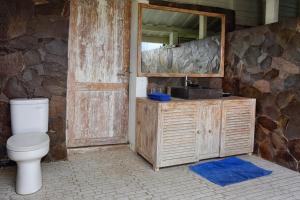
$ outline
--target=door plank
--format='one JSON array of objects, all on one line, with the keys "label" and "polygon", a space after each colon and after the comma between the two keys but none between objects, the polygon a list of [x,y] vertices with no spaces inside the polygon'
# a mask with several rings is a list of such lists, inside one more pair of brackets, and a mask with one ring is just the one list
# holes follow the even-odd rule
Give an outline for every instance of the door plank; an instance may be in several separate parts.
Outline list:
[{"label": "door plank", "polygon": [[99,90],[115,90],[124,89],[128,88],[128,84],[126,83],[83,83],[77,82],[76,85],[76,90],[84,90],[88,91]]}]

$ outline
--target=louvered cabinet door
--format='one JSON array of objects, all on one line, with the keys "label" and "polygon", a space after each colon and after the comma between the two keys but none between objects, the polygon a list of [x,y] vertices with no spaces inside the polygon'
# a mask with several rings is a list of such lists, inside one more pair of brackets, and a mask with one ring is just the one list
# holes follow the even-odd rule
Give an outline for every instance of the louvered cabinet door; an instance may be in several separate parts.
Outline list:
[{"label": "louvered cabinet door", "polygon": [[196,104],[186,103],[178,103],[174,104],[161,104],[161,114],[160,118],[161,122],[160,131],[159,159],[159,166],[161,167],[194,162],[197,160],[196,149],[196,114],[197,116]]},{"label": "louvered cabinet door", "polygon": [[198,109],[198,117],[197,122],[198,126],[197,135],[198,160],[219,157],[220,149],[220,139],[221,117],[221,100],[210,100],[206,101],[203,101],[199,102]]},{"label": "louvered cabinet door", "polygon": [[255,99],[247,99],[245,100],[224,100],[222,107],[222,122],[221,141],[220,156],[227,156],[248,153],[253,153],[254,138],[255,116]]}]

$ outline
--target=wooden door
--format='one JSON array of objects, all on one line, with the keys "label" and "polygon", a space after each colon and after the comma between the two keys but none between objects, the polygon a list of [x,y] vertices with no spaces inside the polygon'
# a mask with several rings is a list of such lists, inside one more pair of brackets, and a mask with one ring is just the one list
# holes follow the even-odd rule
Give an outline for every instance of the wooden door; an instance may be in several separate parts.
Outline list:
[{"label": "wooden door", "polygon": [[74,147],[123,143],[127,143],[128,109],[128,78],[129,50],[130,12],[131,8],[130,4],[130,0],[71,0],[70,5],[69,50],[68,89],[67,94],[67,147]]},{"label": "wooden door", "polygon": [[171,103],[169,104],[161,104],[161,109],[160,124],[159,131],[160,135],[158,143],[159,149],[158,151],[160,167],[181,164],[185,163],[194,162],[197,160],[196,147],[196,116],[197,118],[196,104],[190,103]]},{"label": "wooden door", "polygon": [[221,118],[221,100],[210,100],[206,101],[203,101],[199,102],[198,107],[198,114],[197,123],[198,127],[197,134],[197,144],[198,150],[197,148],[198,159],[204,159],[216,157],[219,157],[220,145]]},{"label": "wooden door", "polygon": [[222,107],[222,124],[221,139],[220,156],[227,156],[248,153],[253,153],[254,140],[255,118],[255,99],[246,99],[244,100],[224,100]]}]

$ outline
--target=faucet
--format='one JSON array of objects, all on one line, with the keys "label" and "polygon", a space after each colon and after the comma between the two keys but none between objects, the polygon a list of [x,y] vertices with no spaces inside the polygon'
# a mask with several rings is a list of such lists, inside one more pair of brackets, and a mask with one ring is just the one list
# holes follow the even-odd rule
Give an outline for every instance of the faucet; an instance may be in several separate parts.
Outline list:
[{"label": "faucet", "polygon": [[186,74],[185,78],[185,82],[184,86],[187,87],[188,87],[189,84],[192,84],[192,81],[188,79],[188,76]]}]

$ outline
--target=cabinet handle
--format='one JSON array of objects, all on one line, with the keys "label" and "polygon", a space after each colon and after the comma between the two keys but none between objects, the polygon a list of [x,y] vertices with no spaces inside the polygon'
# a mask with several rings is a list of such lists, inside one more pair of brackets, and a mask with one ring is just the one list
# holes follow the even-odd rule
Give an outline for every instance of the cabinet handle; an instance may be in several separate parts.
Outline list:
[{"label": "cabinet handle", "polygon": [[197,130],[197,134],[200,134],[200,130]]},{"label": "cabinet handle", "polygon": [[209,133],[212,133],[211,129],[210,131],[209,129]]}]

